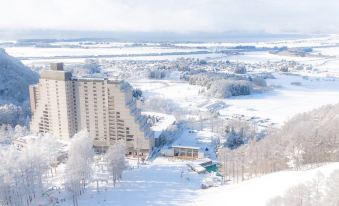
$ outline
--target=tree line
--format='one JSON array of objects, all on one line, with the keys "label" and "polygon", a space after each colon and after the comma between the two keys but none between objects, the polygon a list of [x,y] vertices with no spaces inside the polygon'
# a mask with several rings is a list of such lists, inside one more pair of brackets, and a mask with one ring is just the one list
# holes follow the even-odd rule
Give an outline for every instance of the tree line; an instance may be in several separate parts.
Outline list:
[{"label": "tree line", "polygon": [[61,177],[63,186],[60,190],[65,191],[71,198],[74,206],[79,205],[78,199],[85,191],[89,184],[98,180],[96,172],[104,175],[100,176],[108,183],[111,182],[114,186],[122,177],[122,175],[127,166],[125,158],[126,150],[124,143],[118,142],[108,149],[106,153],[99,155],[95,155],[93,148],[92,139],[87,131],[81,131],[74,136],[68,146],[67,155],[68,156],[65,160],[64,174],[57,174],[58,158],[65,145],[63,145],[52,136],[47,134],[43,136],[31,136],[24,147],[20,148],[13,145],[2,146],[0,153],[0,205],[5,206],[27,206],[36,205],[46,193],[46,191],[50,190],[56,182],[53,182],[53,177],[57,175]]},{"label": "tree line", "polygon": [[322,107],[313,111],[297,115],[284,124],[283,128],[277,129],[270,128],[266,132],[265,137],[253,135],[251,128],[240,126],[241,130],[232,129],[230,133],[227,134],[225,144],[219,151],[219,159],[223,164],[222,170],[227,180],[239,181],[273,172],[292,168],[298,170],[304,166],[314,167],[325,162],[334,162],[339,161],[339,140],[338,136],[339,132],[339,104]]}]

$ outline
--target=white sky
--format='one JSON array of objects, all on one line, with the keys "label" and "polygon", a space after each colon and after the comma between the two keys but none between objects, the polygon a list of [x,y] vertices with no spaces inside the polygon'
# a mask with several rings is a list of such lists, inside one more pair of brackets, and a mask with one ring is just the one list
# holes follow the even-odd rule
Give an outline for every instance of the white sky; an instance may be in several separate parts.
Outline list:
[{"label": "white sky", "polygon": [[178,33],[201,32],[214,32],[237,31],[278,33],[339,33],[339,0],[0,0],[0,29],[50,29],[83,30],[129,31],[138,32],[174,32]]}]

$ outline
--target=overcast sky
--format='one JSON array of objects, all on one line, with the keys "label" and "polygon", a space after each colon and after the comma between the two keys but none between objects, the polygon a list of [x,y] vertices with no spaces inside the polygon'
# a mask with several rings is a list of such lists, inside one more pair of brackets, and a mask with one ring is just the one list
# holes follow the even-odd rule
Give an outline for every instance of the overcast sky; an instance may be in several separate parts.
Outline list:
[{"label": "overcast sky", "polygon": [[0,11],[0,29],[46,29],[69,30],[102,30],[120,32],[173,32],[177,33],[210,32],[244,31],[249,32],[284,33],[339,33],[339,0],[1,0]]}]

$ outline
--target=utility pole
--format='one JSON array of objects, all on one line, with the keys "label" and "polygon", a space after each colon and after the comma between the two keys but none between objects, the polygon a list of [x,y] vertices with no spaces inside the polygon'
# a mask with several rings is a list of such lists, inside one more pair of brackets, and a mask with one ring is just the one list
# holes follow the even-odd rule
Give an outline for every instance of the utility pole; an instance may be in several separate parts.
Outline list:
[{"label": "utility pole", "polygon": [[140,165],[140,160],[139,155],[140,151],[138,150],[140,150],[139,145],[138,137],[136,137],[136,141],[137,151],[137,165],[138,169]]},{"label": "utility pole", "polygon": [[224,147],[223,157],[224,155],[224,182],[228,181],[227,180],[227,159],[226,154],[226,150]]}]

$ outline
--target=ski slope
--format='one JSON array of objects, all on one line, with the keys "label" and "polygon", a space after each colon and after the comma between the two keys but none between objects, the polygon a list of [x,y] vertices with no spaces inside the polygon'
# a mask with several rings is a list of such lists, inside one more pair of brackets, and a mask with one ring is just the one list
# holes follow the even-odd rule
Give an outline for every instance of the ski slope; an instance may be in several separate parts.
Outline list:
[{"label": "ski slope", "polygon": [[[339,163],[331,163],[318,168],[300,171],[284,171],[273,173],[236,184],[228,185],[206,189],[204,190],[200,188],[202,180],[206,178],[207,174],[198,174],[189,170],[185,161],[175,161],[164,158],[157,158],[156,160],[147,165],[143,165],[125,172],[122,180],[114,189],[111,185],[107,186],[100,186],[99,192],[97,192],[95,182],[79,200],[79,205],[84,206],[107,206],[114,205],[123,206],[127,205],[150,206],[212,206],[223,206],[227,205],[236,206],[265,206],[268,201],[278,195],[282,195],[286,190],[292,186],[312,180],[320,173],[326,176],[339,169]],[[65,202],[58,205],[69,206],[73,205],[70,198]]]},{"label": "ski slope", "polygon": [[237,184],[231,185],[227,185],[206,190],[201,190],[197,192],[198,199],[197,197],[192,203],[186,204],[192,206],[204,206],[208,205],[219,206],[229,205],[234,206],[247,206],[251,205],[256,206],[262,206],[266,205],[268,201],[278,195],[283,195],[287,189],[300,183],[310,181],[320,173],[324,174],[326,177],[334,171],[339,169],[339,163],[333,163],[313,169],[301,171],[285,171],[273,173]]}]

